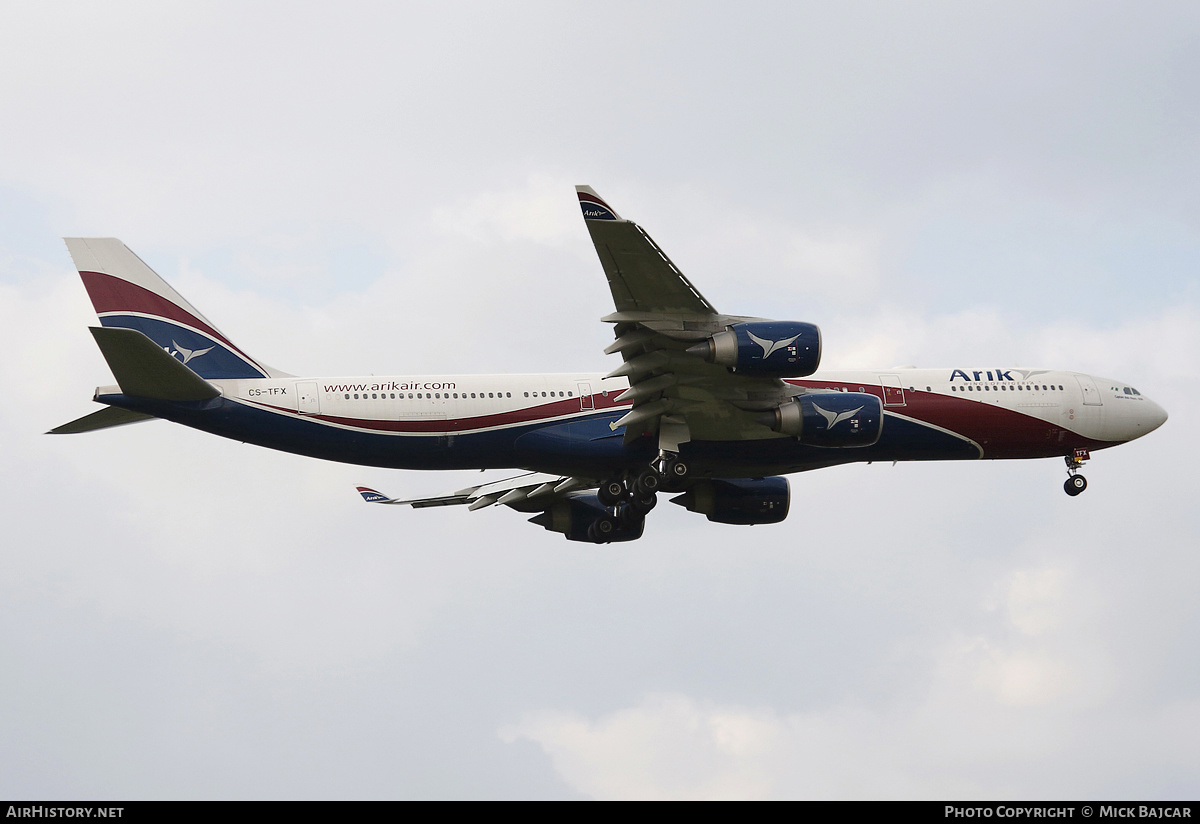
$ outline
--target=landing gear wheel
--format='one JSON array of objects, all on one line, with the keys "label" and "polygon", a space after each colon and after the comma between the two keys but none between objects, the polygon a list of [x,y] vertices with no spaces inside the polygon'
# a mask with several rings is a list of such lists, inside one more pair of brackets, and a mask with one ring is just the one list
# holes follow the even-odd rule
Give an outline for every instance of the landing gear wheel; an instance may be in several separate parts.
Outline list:
[{"label": "landing gear wheel", "polygon": [[690,470],[689,466],[684,461],[674,458],[664,462],[663,467],[663,488],[669,491],[679,491],[683,489]]},{"label": "landing gear wheel", "polygon": [[1068,495],[1073,497],[1078,495],[1084,491],[1087,487],[1087,482],[1085,477],[1078,474],[1073,474],[1064,484],[1064,490]]},{"label": "landing gear wheel", "polygon": [[615,506],[627,498],[627,491],[623,483],[619,480],[613,479],[602,484],[599,488],[597,494],[599,500],[601,504],[607,507]]},{"label": "landing gear wheel", "polygon": [[1064,490],[1068,495],[1073,497],[1079,495],[1087,488],[1087,480],[1077,472],[1089,458],[1088,450],[1081,448],[1076,448],[1072,454],[1064,456],[1068,477],[1064,485]]},{"label": "landing gear wheel", "polygon": [[653,469],[648,469],[640,474],[635,483],[634,494],[653,494],[657,492],[661,483],[660,475]]},{"label": "landing gear wheel", "polygon": [[651,493],[643,495],[636,495],[629,501],[628,506],[630,510],[643,516],[652,510],[658,501],[655,494]]},{"label": "landing gear wheel", "polygon": [[588,537],[596,543],[609,543],[612,533],[617,529],[617,523],[615,519],[610,516],[601,516],[594,521],[588,528]]}]

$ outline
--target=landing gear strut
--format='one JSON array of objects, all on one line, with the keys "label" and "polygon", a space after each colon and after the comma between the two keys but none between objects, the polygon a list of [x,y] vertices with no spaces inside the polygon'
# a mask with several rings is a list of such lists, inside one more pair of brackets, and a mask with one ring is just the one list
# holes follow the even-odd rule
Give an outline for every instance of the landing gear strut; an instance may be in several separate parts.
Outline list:
[{"label": "landing gear strut", "polygon": [[588,538],[597,544],[609,543],[617,529],[632,532],[639,531],[646,514],[655,506],[659,477],[653,469],[648,469],[638,476],[614,477],[601,484],[597,491],[598,501],[609,511],[597,517],[588,528]]},{"label": "landing gear strut", "polygon": [[657,459],[653,462],[652,467],[659,475],[664,488],[671,491],[676,491],[681,488],[682,484],[686,479],[690,470],[689,466],[679,458],[678,454],[662,450]]},{"label": "landing gear strut", "polygon": [[611,478],[600,485],[597,491],[597,498],[610,512],[597,518],[589,527],[588,536],[597,543],[607,543],[616,528],[635,530],[657,503],[656,493],[663,489],[672,491],[678,490],[689,475],[689,466],[679,459],[679,454],[663,450],[653,462],[639,473]]},{"label": "landing gear strut", "polygon": [[1087,488],[1087,481],[1085,477],[1077,472],[1090,457],[1087,449],[1076,449],[1073,455],[1069,455],[1064,458],[1068,474],[1068,478],[1064,484],[1064,491],[1071,497],[1077,496]]}]

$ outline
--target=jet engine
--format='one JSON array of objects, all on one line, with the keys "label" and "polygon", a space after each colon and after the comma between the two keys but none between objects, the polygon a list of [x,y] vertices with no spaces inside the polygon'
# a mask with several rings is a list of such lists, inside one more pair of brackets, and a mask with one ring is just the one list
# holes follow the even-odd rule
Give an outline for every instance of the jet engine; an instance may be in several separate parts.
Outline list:
[{"label": "jet engine", "polygon": [[718,479],[697,481],[688,491],[670,501],[691,511],[706,515],[709,521],[737,525],[749,525],[778,523],[784,520],[788,514],[790,502],[790,492],[787,479],[782,477],[768,477],[755,479]]},{"label": "jet engine", "polygon": [[883,421],[882,404],[877,396],[865,393],[828,392],[801,395],[774,410],[773,420],[765,421],[776,431],[792,436],[802,443],[817,447],[840,448],[864,447],[875,444],[881,436]]},{"label": "jet engine", "polygon": [[783,321],[740,322],[712,336],[708,340],[690,347],[687,351],[710,362],[729,367],[740,373],[753,376],[776,377],[805,377],[815,372],[819,365],[821,353],[820,329],[815,325],[801,322]]}]

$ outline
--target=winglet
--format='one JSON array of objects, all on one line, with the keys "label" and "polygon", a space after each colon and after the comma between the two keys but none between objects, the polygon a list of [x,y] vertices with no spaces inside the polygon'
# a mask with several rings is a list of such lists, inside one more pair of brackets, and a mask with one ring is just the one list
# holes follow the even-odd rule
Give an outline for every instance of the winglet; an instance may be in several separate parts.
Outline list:
[{"label": "winglet", "polygon": [[577,185],[576,189],[584,220],[624,221],[589,185]]},{"label": "winglet", "polygon": [[386,503],[392,501],[388,497],[377,491],[363,486],[358,486],[357,490],[364,500],[369,503]]}]

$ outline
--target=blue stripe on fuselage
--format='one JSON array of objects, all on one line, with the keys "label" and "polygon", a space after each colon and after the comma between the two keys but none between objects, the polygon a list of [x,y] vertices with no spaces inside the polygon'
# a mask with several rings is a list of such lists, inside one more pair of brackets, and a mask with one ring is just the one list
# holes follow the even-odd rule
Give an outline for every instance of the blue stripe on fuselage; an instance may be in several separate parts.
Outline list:
[{"label": "blue stripe on fuselage", "polygon": [[[475,432],[418,434],[368,431],[333,425],[293,413],[273,411],[223,398],[191,403],[175,403],[112,395],[96,399],[104,403],[143,412],[221,436],[274,449],[345,463],[389,468],[438,470],[494,468],[517,468],[594,478],[648,465],[658,452],[654,437],[623,444],[623,429],[609,426],[627,410],[621,408],[567,421],[539,422]],[[788,438],[741,441],[696,441],[681,445],[681,456],[698,476],[755,477],[860,461],[978,459],[978,450],[967,440],[908,419],[887,416],[879,443],[866,448],[826,449],[806,446]]]}]

